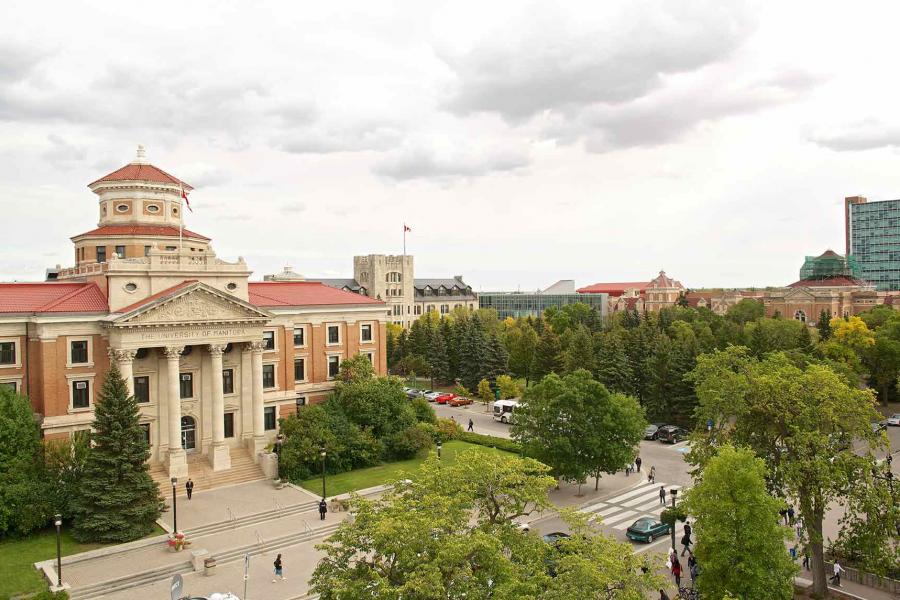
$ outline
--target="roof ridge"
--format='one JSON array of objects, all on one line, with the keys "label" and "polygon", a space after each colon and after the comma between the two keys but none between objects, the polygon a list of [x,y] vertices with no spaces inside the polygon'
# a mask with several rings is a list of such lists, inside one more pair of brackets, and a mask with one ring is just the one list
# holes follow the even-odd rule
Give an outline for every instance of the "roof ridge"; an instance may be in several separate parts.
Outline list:
[{"label": "roof ridge", "polygon": [[77,288],[46,304],[41,306],[37,312],[48,311],[63,302],[81,294],[93,287],[100,291],[96,283],[92,282],[88,282],[81,285]]}]

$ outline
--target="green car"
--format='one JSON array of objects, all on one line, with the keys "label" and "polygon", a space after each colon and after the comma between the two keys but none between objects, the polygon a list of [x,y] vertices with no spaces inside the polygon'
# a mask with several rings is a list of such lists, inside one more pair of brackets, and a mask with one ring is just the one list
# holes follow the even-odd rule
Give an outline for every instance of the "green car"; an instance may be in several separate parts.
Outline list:
[{"label": "green car", "polygon": [[626,535],[629,539],[649,543],[660,537],[669,533],[669,525],[663,523],[651,517],[645,517],[637,520],[627,529]]}]

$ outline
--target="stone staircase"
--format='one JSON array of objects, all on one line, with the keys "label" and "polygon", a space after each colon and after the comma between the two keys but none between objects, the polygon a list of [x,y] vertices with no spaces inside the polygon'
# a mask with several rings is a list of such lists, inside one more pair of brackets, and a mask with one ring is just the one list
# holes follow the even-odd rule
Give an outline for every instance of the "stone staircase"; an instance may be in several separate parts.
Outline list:
[{"label": "stone staircase", "polygon": [[[188,474],[194,483],[194,492],[198,492],[224,486],[233,485],[264,479],[265,476],[259,465],[255,463],[247,449],[240,447],[230,447],[231,469],[215,472],[209,462],[207,456],[197,453],[188,455]],[[170,497],[171,493],[171,485],[169,476],[166,466],[162,464],[153,464],[150,468],[150,475],[158,485],[163,496]],[[180,497],[186,495],[185,485],[186,478],[179,478],[177,493]]]}]

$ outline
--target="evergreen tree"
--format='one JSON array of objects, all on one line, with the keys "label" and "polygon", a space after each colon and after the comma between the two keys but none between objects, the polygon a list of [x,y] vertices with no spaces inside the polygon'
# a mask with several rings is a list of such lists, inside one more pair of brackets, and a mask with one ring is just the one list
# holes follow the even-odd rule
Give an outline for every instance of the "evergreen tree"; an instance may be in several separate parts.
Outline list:
[{"label": "evergreen tree", "polygon": [[409,354],[409,341],[408,343],[409,336],[408,331],[404,329],[397,338],[394,353],[393,365],[400,365]]},{"label": "evergreen tree", "polygon": [[79,541],[122,542],[138,539],[153,531],[155,521],[161,513],[162,499],[156,484],[149,475],[147,461],[150,455],[139,421],[139,411],[135,398],[129,395],[127,385],[114,362],[108,372],[96,403],[92,437],[93,445],[88,455],[76,499],[73,503],[74,516],[73,535]]},{"label": "evergreen tree", "polygon": [[440,324],[440,331],[446,351],[448,368],[447,373],[447,382],[455,381],[459,376],[459,354],[460,340],[457,334],[458,330],[458,325],[451,323],[450,319],[442,318]]},{"label": "evergreen tree", "polygon": [[558,336],[553,332],[551,328],[545,325],[537,343],[534,354],[533,364],[531,370],[534,379],[538,381],[550,373],[559,373],[562,371],[561,366],[561,343]]},{"label": "evergreen tree", "polygon": [[449,373],[449,363],[446,346],[444,342],[444,337],[441,329],[437,329],[432,336],[430,345],[427,356],[432,382],[432,388],[434,388],[434,382],[436,381],[445,383],[451,381]]},{"label": "evergreen tree", "polygon": [[820,313],[817,325],[817,327],[819,334],[819,340],[822,342],[826,341],[832,336],[832,330],[830,325],[831,317],[831,313],[823,309]]},{"label": "evergreen tree", "polygon": [[563,354],[563,360],[564,368],[566,373],[572,373],[579,369],[584,369],[593,372],[595,365],[593,346],[593,340],[587,328],[583,325],[579,325],[572,333],[569,337],[567,346]]},{"label": "evergreen tree", "polygon": [[487,377],[492,387],[496,387],[496,383],[497,377],[508,373],[508,366],[509,356],[506,349],[496,334],[492,334],[488,343],[487,362]]},{"label": "evergreen tree", "polygon": [[465,387],[472,389],[476,389],[479,382],[487,373],[488,344],[479,318],[476,313],[469,321],[465,329],[460,355],[460,369],[459,377]]},{"label": "evergreen tree", "polygon": [[631,366],[618,333],[614,331],[601,334],[599,338],[599,346],[596,353],[597,359],[596,367],[597,379],[613,392],[630,393],[632,376]]},{"label": "evergreen tree", "polygon": [[676,392],[675,387],[676,369],[673,363],[672,344],[668,337],[664,334],[658,338],[649,363],[650,386],[645,401],[645,405],[649,419],[668,419],[672,417],[670,403]]},{"label": "evergreen tree", "polygon": [[508,365],[511,372],[516,376],[525,378],[527,386],[530,379],[530,372],[538,339],[538,335],[528,320],[519,320],[506,334],[504,338],[505,345],[509,355]]},{"label": "evergreen tree", "polygon": [[386,353],[388,370],[392,371],[395,365],[395,356],[397,341],[396,336],[393,331],[393,327],[387,327],[386,344]]}]

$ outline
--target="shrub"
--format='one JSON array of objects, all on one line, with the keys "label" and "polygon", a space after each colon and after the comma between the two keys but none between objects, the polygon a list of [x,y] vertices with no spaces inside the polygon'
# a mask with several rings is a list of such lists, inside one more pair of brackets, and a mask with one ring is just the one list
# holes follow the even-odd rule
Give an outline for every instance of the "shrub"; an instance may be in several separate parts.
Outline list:
[{"label": "shrub", "polygon": [[453,420],[449,419],[437,419],[436,429],[441,443],[451,440],[456,439],[463,430],[460,424]]},{"label": "shrub", "polygon": [[441,439],[441,435],[436,425],[429,423],[420,422],[415,426],[428,434],[434,442],[436,442]]},{"label": "shrub", "polygon": [[522,454],[522,448],[520,444],[512,440],[469,432],[461,431],[461,427],[456,439],[462,441],[483,446],[495,448],[509,452],[518,454]]},{"label": "shrub", "polygon": [[462,384],[457,384],[454,388],[453,393],[458,396],[471,397],[472,393]]},{"label": "shrub", "polygon": [[433,440],[427,429],[431,425],[425,424],[417,424],[391,436],[387,442],[387,448],[389,452],[394,459],[400,460],[412,458],[416,456],[425,449],[431,447]]},{"label": "shrub", "polygon": [[500,391],[500,397],[503,399],[515,398],[521,396],[521,388],[517,382],[508,375],[500,375],[495,382]]},{"label": "shrub", "polygon": [[434,410],[425,398],[419,397],[412,400],[411,405],[415,413],[416,419],[419,422],[435,424],[437,420],[436,414]]}]

